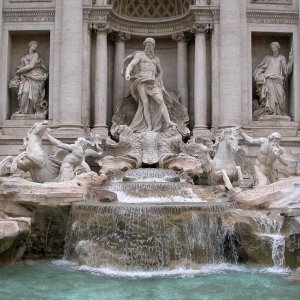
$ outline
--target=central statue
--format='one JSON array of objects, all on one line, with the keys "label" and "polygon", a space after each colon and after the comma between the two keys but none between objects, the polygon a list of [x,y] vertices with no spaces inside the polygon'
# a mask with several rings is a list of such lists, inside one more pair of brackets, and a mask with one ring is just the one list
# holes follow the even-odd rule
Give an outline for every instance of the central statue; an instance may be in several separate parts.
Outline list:
[{"label": "central statue", "polygon": [[163,71],[158,57],[154,55],[155,41],[153,38],[147,37],[143,43],[145,48],[144,51],[136,51],[125,58],[123,65],[121,74],[128,80],[132,80],[131,91],[129,96],[121,100],[117,106],[116,111],[113,117],[113,123],[111,131],[113,136],[118,136],[118,131],[117,127],[121,125],[127,125],[134,133],[151,132],[165,132],[172,128],[177,128],[177,130],[183,137],[189,135],[189,131],[186,125],[189,119],[186,108],[181,105],[178,100],[171,97],[164,87],[163,82]]},{"label": "central statue", "polygon": [[131,87],[131,93],[133,97],[139,104],[133,120],[130,126],[134,131],[139,132],[144,130],[151,131],[160,131],[162,127],[162,123],[164,120],[167,126],[176,126],[176,124],[170,120],[170,116],[165,102],[171,102],[170,97],[164,88],[162,79],[163,73],[159,58],[154,55],[155,41],[153,38],[146,38],[144,42],[145,50],[133,53],[126,58],[123,66],[126,67],[125,76],[125,80],[133,80],[133,83]]}]

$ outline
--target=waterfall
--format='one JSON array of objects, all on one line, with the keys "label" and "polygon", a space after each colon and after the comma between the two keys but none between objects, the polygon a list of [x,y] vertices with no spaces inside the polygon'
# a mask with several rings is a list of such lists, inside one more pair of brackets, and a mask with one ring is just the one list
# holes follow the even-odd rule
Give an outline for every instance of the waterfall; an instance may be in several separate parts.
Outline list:
[{"label": "waterfall", "polygon": [[285,260],[284,256],[285,252],[285,237],[280,234],[282,224],[279,220],[273,219],[266,215],[261,213],[257,213],[257,214],[253,219],[258,230],[259,234],[265,235],[271,238],[272,254],[272,259],[274,267],[281,268],[285,266]]},{"label": "waterfall", "polygon": [[191,267],[196,264],[213,263],[220,263],[228,260],[232,261],[236,260],[232,230],[224,226],[223,217],[224,205],[218,204],[182,204],[178,205],[158,204],[102,204],[83,202],[73,205],[70,218],[70,224],[66,240],[65,256],[69,259],[76,259],[82,264],[92,267],[110,267],[122,270],[156,270],[180,267]]}]

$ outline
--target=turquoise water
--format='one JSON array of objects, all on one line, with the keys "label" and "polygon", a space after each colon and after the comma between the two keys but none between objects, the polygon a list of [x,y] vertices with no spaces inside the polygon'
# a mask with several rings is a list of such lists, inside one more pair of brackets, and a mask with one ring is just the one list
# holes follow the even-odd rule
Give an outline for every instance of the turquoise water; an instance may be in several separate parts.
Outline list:
[{"label": "turquoise water", "polygon": [[272,269],[254,268],[223,264],[202,266],[197,270],[187,270],[179,269],[167,272],[139,272],[131,273],[121,272],[110,269],[103,269],[99,270],[81,267],[62,261],[37,262],[32,265],[26,265],[22,264],[0,268],[0,300],[20,299],[32,300],[39,299],[63,299],[82,300],[103,299],[107,300],[114,299],[130,300],[141,299],[161,299],[165,300],[198,299],[277,299],[300,299],[300,283],[287,280],[288,271]]}]

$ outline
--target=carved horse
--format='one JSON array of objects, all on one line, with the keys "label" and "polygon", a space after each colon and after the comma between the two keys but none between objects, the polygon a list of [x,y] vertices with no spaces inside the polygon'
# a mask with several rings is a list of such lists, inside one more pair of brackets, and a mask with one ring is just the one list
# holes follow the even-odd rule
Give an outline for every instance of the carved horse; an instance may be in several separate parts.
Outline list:
[{"label": "carved horse", "polygon": [[60,165],[55,162],[55,160],[51,160],[51,158],[44,150],[42,144],[42,137],[44,133],[48,126],[47,120],[42,122],[34,124],[27,134],[27,136],[24,140],[23,149],[24,151],[22,152],[13,160],[11,168],[11,173],[15,173],[18,168],[25,172],[30,172],[33,181],[41,183],[55,181],[55,179],[59,173]]},{"label": "carved horse", "polygon": [[217,137],[215,143],[213,147],[215,150],[215,155],[213,159],[209,158],[210,166],[210,170],[208,173],[208,179],[211,184],[224,184],[228,190],[233,190],[232,182],[237,181],[239,182],[239,186],[243,184],[243,176],[241,171],[241,167],[236,164],[235,159],[235,155],[239,149],[238,145],[239,129],[235,128],[227,128],[222,131]]}]

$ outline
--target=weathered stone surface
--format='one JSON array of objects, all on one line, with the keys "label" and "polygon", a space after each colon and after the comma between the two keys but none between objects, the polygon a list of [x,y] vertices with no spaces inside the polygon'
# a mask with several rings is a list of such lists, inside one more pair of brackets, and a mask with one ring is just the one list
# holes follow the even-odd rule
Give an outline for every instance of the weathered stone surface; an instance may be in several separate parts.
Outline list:
[{"label": "weathered stone surface", "polygon": [[300,182],[299,177],[290,177],[288,178],[282,179],[272,184],[254,189],[241,192],[234,196],[234,200],[239,203],[244,204],[252,208],[300,208]]},{"label": "weathered stone surface", "polygon": [[25,249],[25,242],[29,235],[31,222],[31,218],[10,218],[2,214],[0,218],[0,263],[11,263],[21,258],[24,253]]},{"label": "weathered stone surface", "polygon": [[[105,175],[98,176],[95,172],[89,172],[78,176],[71,181],[59,183],[46,183],[42,184],[29,181],[19,177],[0,177],[0,261],[7,263],[15,261],[19,257],[25,256],[26,257],[62,257],[67,226],[71,204],[75,202],[84,200],[88,188],[91,184],[100,186],[107,180]],[[28,223],[23,229],[24,220]],[[6,216],[19,217],[14,219]],[[23,215],[27,218],[18,218]]]}]

